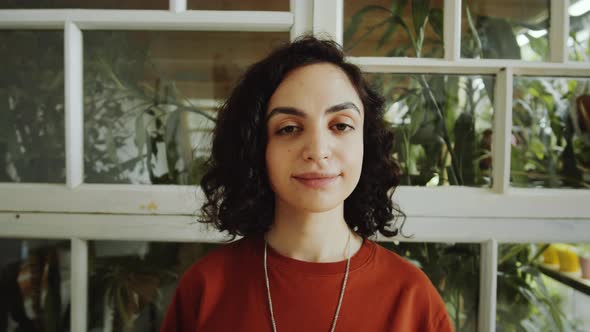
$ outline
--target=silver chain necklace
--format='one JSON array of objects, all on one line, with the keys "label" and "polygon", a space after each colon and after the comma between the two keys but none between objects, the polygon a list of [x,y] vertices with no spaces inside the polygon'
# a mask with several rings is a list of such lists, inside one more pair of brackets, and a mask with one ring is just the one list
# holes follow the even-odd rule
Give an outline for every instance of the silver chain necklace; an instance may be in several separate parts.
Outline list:
[{"label": "silver chain necklace", "polygon": [[[336,324],[341,306],[346,286],[349,273],[350,259],[351,258],[350,251],[350,244],[351,232],[349,232],[347,243],[347,262],[345,274],[339,299],[338,304],[332,324],[330,332],[334,332],[335,330]],[[268,244],[265,237],[264,262],[264,266],[266,283],[266,287],[270,312],[273,328],[273,332],[277,332],[276,321],[275,321],[272,303],[268,273],[267,262],[267,246]]]}]

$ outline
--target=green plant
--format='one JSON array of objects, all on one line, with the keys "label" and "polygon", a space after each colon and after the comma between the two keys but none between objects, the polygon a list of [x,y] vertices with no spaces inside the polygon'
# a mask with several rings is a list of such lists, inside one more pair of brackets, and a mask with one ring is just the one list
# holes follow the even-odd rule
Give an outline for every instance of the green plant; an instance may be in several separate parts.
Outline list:
[{"label": "green plant", "polygon": [[[148,173],[150,184],[195,184],[200,181],[205,157],[197,157],[194,150],[187,166],[186,160],[182,159],[179,144],[178,129],[182,118],[187,114],[195,114],[208,121],[215,121],[214,117],[192,105],[190,100],[182,95],[176,87],[175,81],[159,70],[151,61],[149,38],[128,33],[99,31],[87,33],[87,58],[85,62],[85,103],[86,127],[85,148],[96,153],[86,153],[86,175],[90,182],[128,182],[131,172]],[[166,170],[157,175],[155,170],[159,165],[166,165]],[[119,45],[116,51],[104,47],[104,45]],[[123,154],[131,154],[131,158],[122,158]],[[128,144],[132,138],[135,150]],[[183,167],[177,167],[180,161]]]},{"label": "green plant", "polygon": [[512,146],[511,163],[511,179],[512,185],[522,187],[559,187],[590,188],[590,135],[581,122],[575,124],[576,118],[586,114],[583,103],[576,102],[588,94],[590,81],[586,80],[547,78],[517,78],[515,82],[515,95],[513,113],[513,133],[514,141]]},{"label": "green plant", "polygon": [[[388,101],[388,116],[396,133],[396,154],[402,166],[402,185],[459,185],[480,186],[490,185],[493,92],[495,83],[492,77],[440,75],[393,75],[367,74],[368,78],[379,88]],[[516,146],[512,151],[512,184],[529,184],[538,180],[532,172],[516,172],[523,164],[541,160],[538,164],[551,180],[544,179],[546,186],[586,186],[589,173],[582,164],[590,154],[585,143],[572,124],[572,98],[579,96],[572,82],[566,91],[555,88],[559,80],[538,79],[526,82],[517,78],[515,84],[514,139]],[[533,254],[531,245],[501,245],[498,281],[499,292],[497,318],[498,326],[507,331],[530,331],[545,328],[554,331],[567,331],[571,324],[559,310],[560,298],[546,287],[533,258],[541,252]],[[424,40],[442,37],[443,29],[439,14],[431,9],[429,1],[391,1],[389,8],[369,4],[353,14],[345,31],[344,41],[348,51],[380,31],[374,50],[388,49],[387,56],[440,56],[432,47],[425,52],[422,48]],[[429,243],[425,244],[402,243],[396,246],[387,245],[422,268],[437,287],[446,303],[457,331],[475,331],[478,284],[479,252],[474,245]],[[473,16],[469,1],[463,1],[468,31],[462,34],[461,53],[464,58],[484,58],[520,59],[522,55],[514,32],[527,28],[538,30],[548,27],[548,18],[536,23],[522,22],[494,17]],[[534,135],[523,136],[518,133],[520,129],[539,134],[539,124],[544,122],[553,129],[552,138],[542,141],[543,149],[531,139]],[[548,55],[546,38],[535,38],[527,34],[530,50],[540,60]],[[386,13],[382,21],[360,32],[361,23],[374,13]],[[398,27],[408,44],[388,42]],[[524,123],[519,107],[532,110]],[[424,27],[429,23],[435,35],[427,36]],[[406,18],[401,14],[409,7],[412,16]]]},{"label": "green plant", "polygon": [[477,331],[477,319],[479,292],[480,249],[478,244],[444,243],[420,243],[402,242],[398,243],[384,242],[381,245],[397,253],[413,263],[424,271],[442,296],[456,331]]},{"label": "green plant", "polygon": [[[411,79],[399,76],[374,74],[367,76],[389,101],[386,107],[395,109],[396,104],[403,104],[407,109],[400,122],[392,124],[397,135],[396,152],[403,171],[402,185],[459,185],[478,186],[490,184],[490,167],[480,167],[480,161],[490,156],[490,147],[484,144],[484,131],[492,126],[490,122],[487,126],[476,126],[476,120],[484,113],[491,113],[490,92],[493,88],[493,79],[483,76],[483,87],[477,77],[459,77],[439,75],[411,75]],[[388,54],[394,56],[413,54],[417,57],[426,56],[436,56],[441,48],[432,47],[426,52],[422,51],[426,38],[442,41],[443,29],[442,15],[439,8],[431,8],[430,1],[411,1],[411,18],[405,19],[402,14],[408,5],[406,1],[392,1],[390,8],[374,5],[364,7],[354,14],[345,30],[345,45],[351,48],[370,36],[381,25],[387,26],[375,48],[393,47]],[[357,37],[360,24],[369,15],[376,12],[387,12],[386,18],[378,24],[368,27],[366,32]],[[404,32],[410,46],[387,45],[387,43],[398,27]],[[435,32],[433,36],[427,36],[427,25]]]},{"label": "green plant", "polygon": [[[192,262],[218,246],[219,244],[201,243],[188,247],[178,243],[165,243],[153,242],[148,244],[144,255],[132,254],[121,256],[104,256],[98,257],[92,254],[89,258],[89,328],[93,329],[101,327],[105,330],[116,332],[146,330],[149,325],[149,330],[158,330],[160,323],[155,312],[164,313],[168,305],[164,300],[162,292],[163,288],[176,285],[182,275]],[[105,247],[111,244],[102,243],[90,242],[90,253],[94,252],[98,245]],[[181,257],[188,254],[192,254],[188,266]],[[136,323],[143,316],[144,325]],[[197,256],[193,251],[198,245]]]},{"label": "green plant", "polygon": [[[146,80],[146,68],[153,67],[148,53],[149,43],[134,42],[133,35],[120,32],[86,32],[84,67],[85,71],[84,90],[84,140],[85,182],[104,183],[129,183],[131,173],[142,174],[147,170],[149,184],[195,184],[199,182],[205,158],[193,152],[190,159],[180,157],[179,148],[178,125],[187,114],[193,114],[207,121],[216,121],[212,116],[196,107],[175,88],[175,82],[161,74],[152,81]],[[4,72],[0,84],[0,182],[41,182],[63,183],[65,178],[64,76],[63,71],[63,32],[3,31],[0,49]],[[154,172],[155,167],[164,165],[166,169],[158,174]],[[114,49],[103,45],[118,45]],[[44,57],[36,57],[43,52]]]},{"label": "green plant", "polygon": [[[208,121],[216,121],[209,114],[195,107],[178,92],[173,81],[164,77],[145,80],[145,70],[150,64],[147,44],[138,44],[126,33],[85,32],[84,128],[85,142],[84,153],[86,182],[126,183],[128,173],[146,167],[150,183],[197,184],[203,171],[204,157],[195,157],[183,168],[176,167],[179,161],[177,129],[183,114],[193,114]],[[3,74],[0,80],[0,182],[38,182],[65,183],[65,157],[63,31],[2,31],[0,46]],[[157,304],[159,287],[174,280],[168,261],[150,258],[143,260],[131,256],[118,259],[97,259],[92,261],[91,282],[98,286],[91,291],[102,290],[101,294],[112,308],[115,330],[125,330],[133,321],[136,314],[146,307]],[[51,292],[46,299],[48,306],[43,318],[44,324],[54,326],[62,323],[55,314],[55,293]],[[129,145],[136,147],[136,155],[125,160],[121,156],[129,152]],[[156,175],[154,168],[159,165],[167,166],[165,172]],[[153,249],[152,255],[167,251],[162,247]],[[94,303],[90,303],[90,311],[99,310]],[[103,317],[94,319],[101,322]]]},{"label": "green plant", "polygon": [[519,244],[505,244],[499,246],[498,271],[497,324],[507,331],[577,331],[574,322],[569,322],[561,308],[562,300],[558,293],[551,290],[548,286],[545,278],[538,267],[538,259],[549,245]]},{"label": "green plant", "polygon": [[[0,80],[0,182],[21,182],[60,183],[65,182],[65,144],[64,107],[63,44],[63,33],[50,31],[36,32],[26,31],[0,31],[0,59],[2,59],[2,76]],[[45,54],[39,58],[37,54]]]}]

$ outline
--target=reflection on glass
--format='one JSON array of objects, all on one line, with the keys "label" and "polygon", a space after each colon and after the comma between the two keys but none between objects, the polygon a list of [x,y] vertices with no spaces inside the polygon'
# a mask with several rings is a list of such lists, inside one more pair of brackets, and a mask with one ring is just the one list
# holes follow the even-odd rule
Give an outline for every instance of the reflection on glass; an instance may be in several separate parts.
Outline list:
[{"label": "reflection on glass", "polygon": [[569,59],[576,61],[590,61],[590,0],[570,0],[569,14],[570,16],[570,30],[568,44]]},{"label": "reflection on glass", "polygon": [[65,9],[69,8],[76,9],[161,9],[165,10],[169,8],[169,0],[127,0],[123,1],[117,0],[3,0],[0,3],[0,9]]},{"label": "reflection on glass", "polygon": [[441,295],[446,305],[447,310],[457,332],[477,332],[480,268],[480,244],[429,243],[391,242],[379,242],[382,246],[395,252],[408,260],[424,271]]},{"label": "reflection on glass", "polygon": [[516,187],[575,188],[590,188],[590,79],[544,78],[532,78],[522,77],[515,79],[514,86],[512,143],[511,164],[511,184]]},{"label": "reflection on glass", "polygon": [[461,56],[467,58],[511,59],[534,60],[547,60],[549,55],[549,39],[548,35],[550,18],[549,11],[549,0],[504,0],[500,2],[485,0],[463,0],[461,36]]},{"label": "reflection on glass", "polygon": [[165,315],[180,277],[195,262],[220,244],[190,243],[141,242],[105,241],[94,241],[90,243],[89,272],[89,305],[88,322],[90,331],[158,331]]},{"label": "reflection on glass", "polygon": [[423,1],[373,0],[369,1],[355,0],[344,0],[344,48],[347,54],[353,56],[424,57],[439,58],[443,57],[443,16],[442,1],[431,2]]},{"label": "reflection on glass", "polygon": [[264,11],[290,11],[289,0],[242,0],[238,1],[232,0],[187,0],[187,5],[188,9],[199,10],[241,10]]},{"label": "reflection on glass", "polygon": [[61,183],[65,182],[64,97],[64,80],[63,31],[0,31],[0,66],[2,74],[0,80],[0,182],[26,182]]},{"label": "reflection on glass", "polygon": [[390,122],[395,132],[395,155],[402,165],[402,185],[429,186],[455,185],[474,186],[489,186],[491,182],[492,103],[490,99],[493,89],[493,76],[420,75],[366,74],[367,78],[386,97],[386,120]]},{"label": "reflection on glass", "polygon": [[85,181],[91,183],[178,184],[197,184],[203,172],[202,165],[209,153],[212,128],[216,117],[215,109],[229,94],[233,86],[246,67],[260,59],[278,44],[289,40],[289,33],[243,32],[119,32],[89,31],[85,34],[84,66],[85,120]]},{"label": "reflection on glass", "polygon": [[[586,331],[590,330],[590,318],[587,314],[590,310],[590,297],[588,293],[584,293],[582,284],[586,283],[586,292],[590,287],[590,275],[585,279],[581,277],[580,264],[584,258],[590,263],[590,245],[586,244],[569,245],[565,244],[500,244],[498,255],[497,306],[496,318],[497,328],[502,331]],[[578,287],[572,281],[578,282]]]},{"label": "reflection on glass", "polygon": [[0,310],[0,331],[31,331],[69,331],[70,310],[69,306],[70,292],[70,242],[66,240],[28,240],[0,239]]}]

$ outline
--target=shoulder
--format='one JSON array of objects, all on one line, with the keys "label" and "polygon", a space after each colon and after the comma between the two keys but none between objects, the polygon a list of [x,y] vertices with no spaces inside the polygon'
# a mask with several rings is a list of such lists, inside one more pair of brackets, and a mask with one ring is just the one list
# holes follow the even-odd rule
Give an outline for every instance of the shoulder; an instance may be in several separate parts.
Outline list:
[{"label": "shoulder", "polygon": [[375,264],[386,273],[390,275],[395,275],[396,280],[401,283],[402,286],[408,287],[433,286],[427,275],[422,270],[412,263],[395,252],[388,249],[379,244],[374,242],[375,248]]},{"label": "shoulder", "polygon": [[439,321],[447,319],[446,307],[437,289],[426,274],[422,270],[412,263],[398,254],[376,243],[375,261],[376,267],[382,272],[378,274],[395,290],[399,297],[400,304],[410,306],[423,317],[428,317],[429,323],[435,325]]},{"label": "shoulder", "polygon": [[203,318],[210,314],[214,307],[215,302],[222,293],[227,278],[232,275],[232,267],[236,266],[236,262],[241,259],[245,241],[239,240],[231,243],[222,245],[214,249],[191,265],[183,274],[175,291],[167,312],[161,331],[182,331],[195,330]]},{"label": "shoulder", "polygon": [[210,281],[220,282],[230,271],[229,270],[234,267],[242,261],[247,249],[249,239],[243,238],[230,243],[223,244],[212,250],[192,264],[183,274],[179,284],[179,288],[190,288],[198,285],[203,286]]},{"label": "shoulder", "polygon": [[227,269],[232,267],[237,262],[241,260],[241,256],[245,255],[248,245],[248,239],[243,238],[232,242],[223,244],[212,250],[192,264],[184,274],[182,279],[197,280],[210,278],[211,277],[219,277],[228,272]]}]

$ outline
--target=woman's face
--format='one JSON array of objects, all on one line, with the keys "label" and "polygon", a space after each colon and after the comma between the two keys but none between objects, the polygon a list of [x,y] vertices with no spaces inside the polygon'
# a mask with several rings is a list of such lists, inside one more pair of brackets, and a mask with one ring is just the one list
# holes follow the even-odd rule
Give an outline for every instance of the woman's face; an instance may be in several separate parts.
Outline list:
[{"label": "woman's face", "polygon": [[276,196],[276,203],[311,212],[322,212],[336,208],[352,193],[360,178],[363,156],[363,132],[364,110],[359,96],[345,73],[337,66],[326,63],[319,63],[298,68],[287,75],[270,98],[266,115],[268,140],[266,151],[266,164],[271,186]]}]

